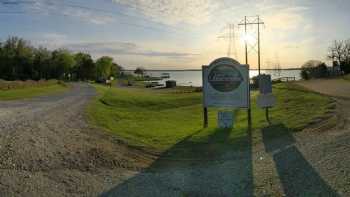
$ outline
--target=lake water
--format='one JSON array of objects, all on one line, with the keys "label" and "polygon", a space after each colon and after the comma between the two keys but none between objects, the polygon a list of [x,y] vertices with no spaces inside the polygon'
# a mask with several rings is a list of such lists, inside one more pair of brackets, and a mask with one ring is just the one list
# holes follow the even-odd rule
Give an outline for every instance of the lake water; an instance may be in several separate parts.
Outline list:
[{"label": "lake water", "polygon": [[[177,85],[184,86],[193,86],[198,87],[202,86],[202,71],[198,70],[199,71],[147,71],[146,74],[155,77],[159,77],[163,73],[168,73],[170,74],[170,78],[161,80],[160,83],[164,85],[166,80],[175,80],[177,83]],[[273,80],[274,79],[282,77],[295,77],[297,81],[301,79],[300,74],[300,70],[282,70],[278,71],[274,70],[261,70],[261,73],[268,74],[272,75],[271,76]],[[258,70],[250,70],[250,78],[251,78],[258,75]]]}]

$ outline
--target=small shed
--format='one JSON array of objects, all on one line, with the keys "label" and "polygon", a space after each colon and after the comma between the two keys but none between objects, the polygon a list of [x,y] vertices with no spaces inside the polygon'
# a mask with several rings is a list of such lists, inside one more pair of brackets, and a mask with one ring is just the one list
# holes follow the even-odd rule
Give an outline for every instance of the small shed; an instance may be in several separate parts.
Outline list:
[{"label": "small shed", "polygon": [[166,83],[166,88],[172,88],[176,87],[176,81],[174,80],[167,80]]}]

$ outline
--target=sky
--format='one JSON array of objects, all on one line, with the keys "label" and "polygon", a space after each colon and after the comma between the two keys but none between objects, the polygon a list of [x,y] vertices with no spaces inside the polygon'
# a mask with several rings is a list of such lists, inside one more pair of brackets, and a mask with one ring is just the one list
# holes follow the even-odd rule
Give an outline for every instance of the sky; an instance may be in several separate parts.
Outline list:
[{"label": "sky", "polygon": [[251,22],[258,14],[265,25],[260,25],[261,33],[261,68],[275,68],[278,63],[283,68],[290,68],[299,67],[305,62],[312,59],[327,61],[327,51],[333,40],[339,40],[350,39],[350,1],[346,0],[208,0],[63,0],[59,1],[51,0],[0,0],[0,40],[4,41],[10,36],[16,36],[29,40],[34,46],[43,46],[50,49],[65,48],[74,52],[89,52],[95,59],[105,55],[113,57],[115,62],[128,69],[133,69],[140,66],[149,69],[199,69],[203,65],[209,65],[214,59],[228,55],[229,41],[229,23],[234,25],[234,38],[231,42],[231,57],[237,60],[241,63],[245,63],[244,48],[244,38],[248,38],[249,48],[249,64],[251,68],[257,68],[256,41],[257,25],[248,26],[248,35],[244,37],[243,26],[238,26],[246,15]]}]

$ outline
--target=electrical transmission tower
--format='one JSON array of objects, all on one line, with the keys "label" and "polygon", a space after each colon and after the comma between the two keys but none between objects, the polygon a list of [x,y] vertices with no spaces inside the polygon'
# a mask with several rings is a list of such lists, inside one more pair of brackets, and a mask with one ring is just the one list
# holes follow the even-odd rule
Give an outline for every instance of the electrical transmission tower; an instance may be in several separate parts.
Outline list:
[{"label": "electrical transmission tower", "polygon": [[235,35],[235,25],[233,24],[228,24],[225,28],[226,33],[224,33],[226,34],[218,37],[218,38],[226,40],[228,40],[228,46],[227,53],[227,57],[232,57],[237,58],[236,38]]},{"label": "electrical transmission tower", "polygon": [[[248,44],[253,50],[257,51],[258,55],[258,69],[259,75],[261,74],[260,70],[261,66],[261,56],[260,37],[260,25],[264,25],[264,23],[259,16],[253,16],[249,17],[245,16],[244,20],[243,20],[237,25],[242,26],[244,26],[244,32],[245,40],[244,38],[245,46],[245,56],[246,64],[248,64]],[[247,36],[251,34],[248,33],[247,27],[250,26],[255,26],[253,25],[257,26],[257,44],[251,44],[253,43],[248,43]],[[257,49],[256,50],[256,45],[257,45]]]}]

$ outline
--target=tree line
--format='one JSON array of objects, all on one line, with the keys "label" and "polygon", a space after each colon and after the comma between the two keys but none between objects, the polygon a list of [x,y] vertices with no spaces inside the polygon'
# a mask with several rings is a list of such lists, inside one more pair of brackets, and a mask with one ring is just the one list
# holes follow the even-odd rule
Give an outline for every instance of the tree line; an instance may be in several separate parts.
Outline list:
[{"label": "tree line", "polygon": [[52,51],[42,47],[34,47],[26,40],[16,37],[10,37],[5,41],[0,43],[0,78],[7,80],[26,80],[30,79],[34,80],[47,79],[83,80],[95,80],[100,81],[105,80],[112,76],[117,77],[122,72],[122,67],[114,62],[113,57],[104,56],[94,61],[90,54],[81,52],[77,53],[73,53],[66,49],[57,49]]},{"label": "tree line", "polygon": [[335,76],[343,74],[349,74],[350,72],[350,39],[346,40],[335,40],[329,48],[328,50],[328,54],[327,58],[332,61],[332,67],[330,70],[325,63],[317,60],[311,60],[302,65],[301,70],[301,77],[304,79],[318,78],[322,78],[331,76]]}]

